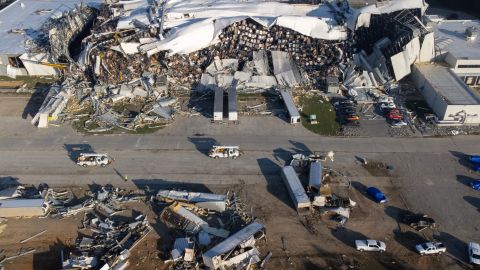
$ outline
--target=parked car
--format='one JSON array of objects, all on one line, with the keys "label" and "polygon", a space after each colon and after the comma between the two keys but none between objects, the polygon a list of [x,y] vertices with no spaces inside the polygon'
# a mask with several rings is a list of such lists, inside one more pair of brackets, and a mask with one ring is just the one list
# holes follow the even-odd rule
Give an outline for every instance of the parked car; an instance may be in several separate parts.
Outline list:
[{"label": "parked car", "polygon": [[408,124],[404,122],[405,121],[399,120],[392,120],[390,124],[393,127],[398,127],[405,126]]},{"label": "parked car", "polygon": [[420,244],[419,244],[415,246],[416,249],[420,255],[424,255],[441,254],[445,252],[446,252],[446,248],[443,243],[439,242],[428,242]]},{"label": "parked car", "polygon": [[378,188],[374,187],[371,187],[367,188],[367,193],[375,202],[380,203],[386,203],[387,201],[387,199],[383,192],[381,192]]},{"label": "parked car", "polygon": [[354,113],[352,114],[348,114],[344,116],[347,121],[357,121],[361,118],[356,114]]},{"label": "parked car", "polygon": [[394,109],[389,110],[386,116],[387,119],[394,120],[401,120],[403,118],[400,111],[398,109],[394,108]]},{"label": "parked car", "polygon": [[469,155],[469,160],[473,163],[475,163],[480,164],[480,155],[471,155],[470,157]]},{"label": "parked car", "polygon": [[434,219],[427,216],[428,215],[421,214],[417,214],[411,213],[413,214],[407,214],[402,217],[402,221],[403,223],[408,225],[418,231],[421,231],[427,228],[432,228],[432,229],[436,227],[436,223]]},{"label": "parked car", "polygon": [[384,242],[375,240],[357,240],[355,241],[356,249],[359,251],[368,251],[385,252],[386,250],[386,245]]},{"label": "parked car", "polygon": [[468,251],[469,261],[471,264],[480,265],[480,245],[479,243],[471,242],[468,245]]},{"label": "parked car", "polygon": [[475,180],[471,182],[470,185],[474,190],[479,190],[480,192],[480,180]]},{"label": "parked car", "polygon": [[381,96],[378,98],[378,102],[381,103],[393,103],[394,101],[393,97],[384,95],[385,96]]},{"label": "parked car", "polygon": [[350,100],[344,100],[338,103],[340,105],[356,105],[356,103],[354,101]]},{"label": "parked car", "polygon": [[396,107],[395,103],[391,102],[387,102],[389,103],[380,103],[380,110],[383,112],[387,110],[396,108]]},{"label": "parked car", "polygon": [[340,112],[343,114],[352,114],[356,113],[356,108],[350,107],[343,107],[345,108],[340,108]]}]

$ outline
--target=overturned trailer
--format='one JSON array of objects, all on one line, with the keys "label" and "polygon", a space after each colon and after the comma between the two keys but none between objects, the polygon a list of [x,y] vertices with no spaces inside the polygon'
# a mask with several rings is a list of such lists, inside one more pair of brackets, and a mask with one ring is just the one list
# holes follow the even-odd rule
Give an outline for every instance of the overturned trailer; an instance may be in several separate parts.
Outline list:
[{"label": "overturned trailer", "polygon": [[157,194],[157,198],[164,201],[171,202],[176,201],[189,203],[199,207],[221,212],[225,211],[227,203],[227,196],[225,195],[208,193],[196,192],[179,191],[171,190],[159,190]]},{"label": "overturned trailer", "polygon": [[310,200],[306,194],[305,190],[302,185],[293,167],[291,166],[286,166],[281,169],[281,174],[285,184],[293,202],[295,209],[306,208],[310,208],[311,204]]},{"label": "overturned trailer", "polygon": [[216,121],[222,121],[223,119],[223,113],[224,93],[223,89],[219,88],[218,87],[215,91],[214,98],[214,103],[213,120]]},{"label": "overturned trailer", "polygon": [[252,238],[254,239],[257,234],[263,231],[264,227],[263,225],[257,222],[253,222],[248,225],[242,229],[207,251],[203,255],[203,261],[206,266],[213,269],[218,269],[224,265],[224,257],[225,255],[239,246],[248,242],[251,242]]},{"label": "overturned trailer", "polygon": [[322,164],[319,162],[311,162],[310,164],[309,177],[309,187],[315,190],[315,191],[319,191],[322,183]]},{"label": "overturned trailer", "polygon": [[9,199],[5,200],[0,200],[0,217],[26,217],[41,216],[45,215],[44,199]]},{"label": "overturned trailer", "polygon": [[230,87],[228,91],[228,115],[229,121],[236,121],[238,120],[237,101],[237,97],[236,88],[232,87]]},{"label": "overturned trailer", "polygon": [[296,107],[293,99],[290,93],[286,91],[280,91],[280,93],[287,109],[289,116],[289,122],[292,124],[299,123],[300,121],[300,115]]}]

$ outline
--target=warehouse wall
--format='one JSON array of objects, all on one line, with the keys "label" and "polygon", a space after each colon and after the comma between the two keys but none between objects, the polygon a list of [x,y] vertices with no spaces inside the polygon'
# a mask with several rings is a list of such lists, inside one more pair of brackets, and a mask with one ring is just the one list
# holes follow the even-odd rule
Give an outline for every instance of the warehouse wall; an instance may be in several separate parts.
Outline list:
[{"label": "warehouse wall", "polygon": [[418,70],[414,65],[412,74],[411,72],[411,77],[420,93],[423,95],[424,99],[440,120],[445,120],[444,118],[448,105],[442,97],[438,95],[434,88],[425,78]]},{"label": "warehouse wall", "polygon": [[447,101],[440,95],[436,92],[432,84],[428,81],[425,78],[418,70],[414,65],[411,77],[420,93],[422,94],[425,100],[430,107],[438,118],[439,120],[446,121],[456,121],[465,119],[465,124],[480,124],[480,105],[455,105],[447,104]]},{"label": "warehouse wall", "polygon": [[461,118],[465,118],[465,124],[480,124],[480,105],[449,105],[445,111],[445,115],[444,120],[452,120]]}]

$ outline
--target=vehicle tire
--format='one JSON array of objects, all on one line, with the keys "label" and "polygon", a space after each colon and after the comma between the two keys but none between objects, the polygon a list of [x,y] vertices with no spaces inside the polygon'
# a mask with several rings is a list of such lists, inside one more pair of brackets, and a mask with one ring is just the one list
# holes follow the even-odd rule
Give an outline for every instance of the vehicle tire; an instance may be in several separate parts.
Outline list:
[{"label": "vehicle tire", "polygon": [[363,252],[365,250],[363,249],[359,249],[360,252]]},{"label": "vehicle tire", "polygon": [[101,164],[101,167],[106,167],[106,164]]},{"label": "vehicle tire", "polygon": [[424,253],[420,253],[421,257],[422,256],[426,255]]},{"label": "vehicle tire", "polygon": [[440,255],[444,252],[438,252],[438,255]]},{"label": "vehicle tire", "polygon": [[220,157],[216,156],[215,155],[214,159],[218,159]]},{"label": "vehicle tire", "polygon": [[87,165],[85,164],[83,164],[82,167],[87,167]]},{"label": "vehicle tire", "polygon": [[380,253],[384,253],[385,251],[384,250],[380,250]]},{"label": "vehicle tire", "polygon": [[237,156],[234,156],[231,158],[236,159],[237,159]]}]

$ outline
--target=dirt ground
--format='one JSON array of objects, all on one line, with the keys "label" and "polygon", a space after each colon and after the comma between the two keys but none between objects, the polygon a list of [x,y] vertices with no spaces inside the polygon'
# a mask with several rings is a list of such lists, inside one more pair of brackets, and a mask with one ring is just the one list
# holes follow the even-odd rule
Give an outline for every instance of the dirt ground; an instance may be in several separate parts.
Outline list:
[{"label": "dirt ground", "polygon": [[[395,183],[396,174],[388,170],[388,165],[378,161],[370,161],[368,166],[355,164],[348,167],[336,165],[328,181],[333,191],[337,194],[349,197],[357,203],[345,227],[341,229],[329,215],[322,215],[317,211],[299,214],[293,208],[287,191],[280,177],[271,174],[266,183],[253,185],[239,184],[232,186],[208,186],[208,191],[219,193],[233,191],[252,208],[255,217],[266,226],[267,238],[265,250],[274,253],[266,269],[424,269],[440,269],[456,261],[449,260],[446,256],[420,257],[413,250],[414,244],[430,236],[425,233],[419,233],[405,225],[398,222],[401,211],[406,208],[404,201]],[[77,236],[77,229],[84,215],[80,214],[74,217],[61,219],[43,218],[29,218],[9,219],[0,224],[0,249],[4,249],[6,257],[13,255],[23,248],[36,248],[35,253],[14,259],[5,263],[5,269],[57,269],[61,266],[60,250],[73,245]],[[166,269],[162,259],[169,253],[169,244],[173,241],[166,228],[158,219],[159,212],[146,201],[129,204],[128,208],[139,211],[147,215],[153,229],[145,239],[133,249],[129,269]],[[354,248],[355,239],[376,239],[386,242],[387,252],[382,254],[372,253],[358,253]],[[366,179],[371,183],[377,182],[389,199],[388,205],[380,205],[374,202],[365,195],[366,186],[356,179]],[[23,244],[19,242],[43,230],[47,230],[46,233]],[[80,194],[87,189],[80,190],[77,186],[75,194]],[[305,174],[301,179],[306,180]]]}]

